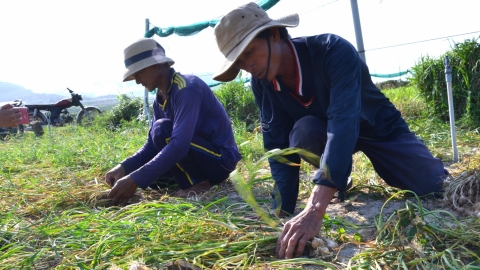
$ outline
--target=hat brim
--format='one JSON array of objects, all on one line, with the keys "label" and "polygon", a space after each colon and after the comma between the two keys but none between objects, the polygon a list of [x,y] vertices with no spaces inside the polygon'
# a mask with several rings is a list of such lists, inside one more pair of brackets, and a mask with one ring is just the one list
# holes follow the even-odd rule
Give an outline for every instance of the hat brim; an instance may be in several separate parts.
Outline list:
[{"label": "hat brim", "polygon": [[248,35],[224,58],[226,58],[221,68],[214,74],[212,78],[217,81],[223,82],[227,82],[235,79],[238,74],[240,70],[234,65],[237,59],[240,55],[256,36],[262,31],[268,28],[275,27],[294,27],[298,26],[299,22],[299,18],[298,14],[293,14],[274,20],[273,20],[258,28],[257,28]]},{"label": "hat brim", "polygon": [[134,79],[134,74],[139,71],[143,69],[156,64],[167,63],[171,66],[175,63],[175,61],[168,57],[164,56],[160,58],[158,58],[150,57],[142,60],[131,65],[130,65],[124,73],[123,78],[123,82],[129,81]]}]

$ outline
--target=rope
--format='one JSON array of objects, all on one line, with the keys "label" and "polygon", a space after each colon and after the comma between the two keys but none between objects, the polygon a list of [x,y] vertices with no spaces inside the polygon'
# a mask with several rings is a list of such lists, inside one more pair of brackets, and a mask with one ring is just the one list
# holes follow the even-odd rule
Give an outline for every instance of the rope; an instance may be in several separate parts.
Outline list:
[{"label": "rope", "polygon": [[384,78],[388,78],[399,77],[404,75],[408,73],[411,73],[410,70],[405,70],[407,71],[396,72],[398,73],[384,74],[369,74],[373,77]]},{"label": "rope", "polygon": [[[398,73],[384,74],[377,74],[379,73],[370,74],[370,76],[380,78],[391,78],[403,76],[412,72],[409,70],[405,70],[407,71],[396,72]],[[202,78],[207,84],[210,87],[214,87],[219,85],[223,83],[219,82],[218,82],[210,80],[205,80]],[[246,83],[250,81],[249,77],[245,79],[242,79],[243,82]],[[202,77],[204,76],[200,76],[198,77]]]},{"label": "rope", "polygon": [[[196,34],[201,31],[209,27],[215,27],[220,20],[219,18],[214,18],[216,19],[209,20],[188,25],[184,26],[172,26],[164,28],[160,27],[154,27],[148,30],[144,35],[144,37],[149,38],[156,34],[161,37],[166,37],[171,35],[175,33],[180,36],[188,36]],[[266,11],[272,7],[281,0],[260,0],[257,4]]]}]

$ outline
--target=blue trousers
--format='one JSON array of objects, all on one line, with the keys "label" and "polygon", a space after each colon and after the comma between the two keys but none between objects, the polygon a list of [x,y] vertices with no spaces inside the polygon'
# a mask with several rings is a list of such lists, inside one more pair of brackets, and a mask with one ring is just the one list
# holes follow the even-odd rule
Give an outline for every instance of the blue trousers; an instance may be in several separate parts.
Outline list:
[{"label": "blue trousers", "polygon": [[[176,184],[182,189],[188,188],[200,182],[209,180],[212,185],[218,184],[224,181],[228,178],[231,171],[226,169],[222,164],[221,156],[215,155],[220,153],[219,149],[210,142],[198,136],[194,135],[187,155],[174,166],[170,171],[159,178],[149,187],[155,189],[164,188]],[[160,152],[169,142],[173,129],[173,122],[165,118],[156,121],[152,126],[149,135],[158,151]]]},{"label": "blue trousers", "polygon": [[[409,132],[392,139],[386,140],[375,140],[358,137],[354,152],[361,151],[368,157],[377,173],[388,185],[405,190],[410,190],[421,196],[429,193],[442,191],[443,187],[443,181],[448,173],[445,169],[443,163],[440,159],[433,157],[427,147],[416,137],[414,133]],[[327,124],[319,118],[312,116],[306,116],[296,122],[290,134],[290,147],[298,147],[309,151],[319,156],[323,154],[327,140]],[[318,168],[319,163],[311,163],[316,162],[303,157],[301,158],[310,163]],[[317,175],[322,173],[317,171]]]}]

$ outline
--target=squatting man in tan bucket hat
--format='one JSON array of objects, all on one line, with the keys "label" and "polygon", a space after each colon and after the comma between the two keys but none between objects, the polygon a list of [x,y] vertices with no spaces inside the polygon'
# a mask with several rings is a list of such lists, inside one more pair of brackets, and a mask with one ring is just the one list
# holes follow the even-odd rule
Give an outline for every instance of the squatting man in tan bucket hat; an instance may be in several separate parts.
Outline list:
[{"label": "squatting man in tan bucket hat", "polygon": [[215,28],[215,37],[220,51],[225,57],[225,62],[213,78],[224,82],[233,80],[241,69],[252,74],[251,85],[256,102],[260,109],[264,145],[267,150],[294,147],[307,150],[322,158],[310,158],[294,155],[288,156],[289,160],[298,164],[301,158],[319,168],[313,178],[315,185],[305,208],[297,214],[295,209],[299,188],[299,166],[292,166],[270,159],[270,166],[275,185],[272,195],[274,202],[273,206],[279,216],[296,215],[286,223],[277,243],[276,256],[283,259],[301,255],[307,242],[320,231],[326,208],[336,194],[340,199],[349,186],[349,178],[352,168],[352,154],[361,150],[370,160],[377,173],[387,184],[399,188],[413,191],[420,195],[441,191],[443,181],[448,173],[440,160],[432,156],[428,149],[409,129],[401,114],[373,83],[367,66],[360,58],[355,48],[346,40],[334,34],[324,34],[290,39],[286,27],[296,27],[300,21],[297,14],[273,20],[256,3],[249,3],[230,12],[222,18]]},{"label": "squatting man in tan bucket hat", "polygon": [[192,196],[208,189],[213,185],[223,182],[235,168],[237,163],[241,158],[234,137],[230,121],[224,108],[214,95],[208,85],[196,76],[178,73],[171,66],[175,63],[172,59],[165,56],[165,50],[153,39],[142,38],[129,46],[124,51],[124,57],[126,70],[122,81],[135,80],[137,84],[141,84],[151,92],[157,89],[157,93],[153,104],[153,121],[145,144],[134,154],[121,162],[106,174],[105,180],[112,188],[108,195],[112,200],[113,204],[126,204],[133,195],[138,187],[143,189],[150,188],[157,189],[169,186],[173,180],[180,189],[173,195],[181,197]]}]

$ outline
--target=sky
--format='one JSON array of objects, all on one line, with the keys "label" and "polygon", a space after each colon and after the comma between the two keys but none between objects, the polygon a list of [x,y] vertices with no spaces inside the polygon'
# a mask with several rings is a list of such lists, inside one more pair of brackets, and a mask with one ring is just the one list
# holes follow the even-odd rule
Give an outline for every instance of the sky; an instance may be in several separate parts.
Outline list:
[{"label": "sky", "polygon": [[[0,81],[19,85],[38,93],[68,94],[67,87],[81,94],[94,96],[143,93],[143,88],[133,82],[123,83],[122,78],[125,69],[123,52],[126,47],[144,35],[146,29],[145,20],[149,19],[151,27],[182,26],[222,17],[233,9],[251,1],[239,0],[139,0],[133,1],[79,0],[0,0]],[[366,59],[371,73],[389,74],[410,69],[422,56],[439,57],[451,48],[452,43],[480,37],[480,19],[478,14],[480,0],[358,0],[358,4]],[[299,27],[287,29],[292,37],[332,33],[342,36],[357,48],[350,0],[281,0],[267,12],[272,19],[295,13],[300,15]],[[189,36],[171,35],[167,37],[153,36],[165,49],[167,56],[174,59],[176,71],[201,75],[214,73],[222,64],[223,58],[216,45],[213,28],[208,28],[195,35]],[[415,44],[396,46],[407,43]]]}]

